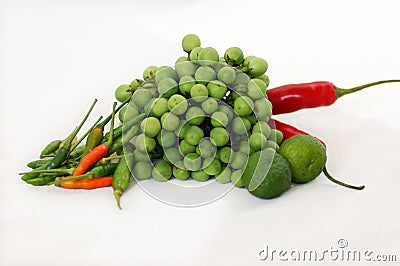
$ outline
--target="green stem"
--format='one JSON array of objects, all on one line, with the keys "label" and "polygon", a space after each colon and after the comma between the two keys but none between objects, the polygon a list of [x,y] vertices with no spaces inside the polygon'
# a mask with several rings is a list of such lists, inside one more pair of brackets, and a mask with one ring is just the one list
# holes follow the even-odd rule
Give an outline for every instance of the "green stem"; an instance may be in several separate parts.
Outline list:
[{"label": "green stem", "polygon": [[85,133],[82,137],[78,139],[76,143],[74,144],[70,150],[70,152],[74,151],[77,146],[86,138],[97,124],[103,117],[101,115],[97,120],[87,132],[85,132]]},{"label": "green stem", "polygon": [[107,142],[107,146],[110,147],[112,143],[113,139],[114,128],[115,112],[116,104],[118,103],[114,102],[113,105],[111,121],[110,128],[110,137]]},{"label": "green stem", "polygon": [[323,172],[328,179],[334,183],[351,189],[360,190],[364,189],[365,187],[364,185],[360,186],[355,186],[347,184],[337,180],[330,175],[326,168],[327,167],[324,167]]},{"label": "green stem", "polygon": [[400,82],[400,80],[395,79],[393,80],[383,80],[370,83],[359,86],[353,88],[345,89],[336,87],[336,98],[339,98],[345,95],[362,90],[365,88],[366,88],[374,86],[381,84],[388,83]]},{"label": "green stem", "polygon": [[[113,114],[112,113],[106,117],[101,123],[99,123],[96,127],[103,129],[108,122],[112,119]],[[119,112],[121,108],[125,106],[131,99],[130,98],[128,99],[127,100],[123,102],[117,107],[116,108],[114,112],[114,114]]]},{"label": "green stem", "polygon": [[71,144],[73,140],[78,133],[81,128],[86,121],[94,107],[97,102],[97,99],[95,99],[91,106],[89,110],[86,114],[85,116],[78,126],[74,130],[66,139],[63,145],[63,146],[67,148],[64,149],[67,149],[69,151],[71,147]]}]

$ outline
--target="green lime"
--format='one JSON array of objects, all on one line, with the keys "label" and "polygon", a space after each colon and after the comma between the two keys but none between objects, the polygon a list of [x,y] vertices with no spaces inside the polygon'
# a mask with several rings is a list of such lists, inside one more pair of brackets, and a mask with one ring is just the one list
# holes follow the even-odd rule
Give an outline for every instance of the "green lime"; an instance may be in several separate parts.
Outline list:
[{"label": "green lime", "polygon": [[268,199],[277,197],[289,189],[291,185],[291,172],[289,163],[287,162],[285,158],[271,149],[266,149],[254,153],[250,155],[247,165],[243,173],[242,178],[243,183],[250,193],[260,198]]},{"label": "green lime", "polygon": [[279,153],[289,162],[292,173],[292,181],[296,183],[305,183],[313,180],[320,175],[325,166],[327,158],[326,151],[325,147],[321,143],[318,139],[308,135],[296,135],[288,139],[283,142],[279,149]]}]

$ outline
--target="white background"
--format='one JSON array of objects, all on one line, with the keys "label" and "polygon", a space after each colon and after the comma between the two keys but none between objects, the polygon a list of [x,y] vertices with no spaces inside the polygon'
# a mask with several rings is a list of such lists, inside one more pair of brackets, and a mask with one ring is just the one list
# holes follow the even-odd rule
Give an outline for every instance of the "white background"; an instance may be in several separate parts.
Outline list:
[{"label": "white background", "polygon": [[[376,254],[396,254],[400,261],[400,219],[398,207],[400,187],[398,167],[400,152],[399,136],[400,130],[399,113],[400,84],[388,84],[344,97],[330,107],[300,111],[280,118],[324,140],[328,146],[328,168],[336,177],[354,184],[365,184],[365,191],[354,191],[337,186],[321,176],[309,184],[297,186],[275,200],[259,200],[242,189],[235,189],[216,203],[196,208],[180,208],[168,206],[153,199],[136,186],[128,190],[122,199],[123,211],[118,210],[109,188],[92,191],[67,191],[52,187],[32,187],[19,180],[18,172],[27,170],[26,163],[37,158],[40,151],[50,140],[65,137],[78,122],[94,98],[99,100],[91,120],[91,124],[99,114],[109,114],[116,87],[141,75],[147,65],[170,65],[183,53],[180,46],[181,38],[188,33],[196,33],[201,37],[203,46],[212,46],[222,53],[230,46],[240,46],[247,55],[255,55],[268,59],[272,87],[284,84],[328,80],[341,87],[350,87],[381,79],[400,78],[399,1],[311,1],[188,1],[184,0],[120,1],[56,1],[2,0],[0,4],[0,105],[1,124],[0,139],[0,265],[246,265],[290,265],[290,262],[260,261],[257,254],[267,245],[272,249],[317,249],[337,248],[337,239],[344,238],[352,249],[370,249]],[[337,264],[327,260],[323,264]],[[364,263],[347,263],[358,266]]]}]

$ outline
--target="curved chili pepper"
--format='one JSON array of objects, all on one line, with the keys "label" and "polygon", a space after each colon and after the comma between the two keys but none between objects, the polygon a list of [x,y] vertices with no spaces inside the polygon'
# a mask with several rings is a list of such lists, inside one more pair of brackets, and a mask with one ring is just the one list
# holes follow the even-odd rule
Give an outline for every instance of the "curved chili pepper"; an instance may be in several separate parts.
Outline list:
[{"label": "curved chili pepper", "polygon": [[[274,123],[275,124],[275,128],[283,133],[284,139],[287,139],[296,135],[307,135],[311,136],[311,135],[290,125],[274,120],[270,119],[270,124],[272,127]],[[339,185],[346,187],[351,189],[360,190],[364,189],[366,187],[364,185],[360,186],[349,185],[349,184],[343,182],[336,179],[330,175],[326,167],[327,166],[324,166],[323,171],[324,175],[332,182]],[[320,139],[316,138],[317,139],[326,147],[326,144],[322,141]],[[284,135],[286,134],[287,136]]]},{"label": "curved chili pepper", "polygon": [[44,165],[50,161],[50,159],[38,159],[40,160],[35,160],[28,163],[27,166],[32,169],[37,169],[39,167]]},{"label": "curved chili pepper", "polygon": [[60,140],[55,140],[46,145],[46,146],[42,151],[40,155],[40,158],[43,158],[47,156],[45,155],[49,155],[55,152],[59,147],[62,141]]},{"label": "curved chili pepper", "polygon": [[271,102],[273,107],[273,114],[279,114],[288,113],[307,108],[312,108],[331,105],[339,98],[345,95],[373,86],[386,83],[400,82],[400,80],[384,80],[366,84],[349,89],[344,89],[336,87],[332,82],[320,81],[308,83],[292,84],[277,87],[266,91],[268,98]]}]

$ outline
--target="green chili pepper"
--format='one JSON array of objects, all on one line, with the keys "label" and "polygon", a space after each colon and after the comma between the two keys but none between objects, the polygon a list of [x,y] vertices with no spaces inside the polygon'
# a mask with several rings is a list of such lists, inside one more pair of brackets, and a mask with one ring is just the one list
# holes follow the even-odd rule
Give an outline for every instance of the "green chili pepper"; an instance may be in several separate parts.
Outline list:
[{"label": "green chili pepper", "polygon": [[49,155],[55,152],[59,147],[62,141],[60,140],[55,140],[51,142],[41,151],[40,158],[42,158],[47,157],[44,155]]},{"label": "green chili pepper", "polygon": [[54,175],[39,175],[38,177],[31,179],[27,180],[26,182],[29,184],[36,186],[43,186],[49,183],[49,182],[53,182],[56,178],[56,176]]},{"label": "green chili pepper", "polygon": [[[131,174],[130,169],[132,166],[133,160],[133,156],[125,156],[119,160],[117,168],[115,170],[113,177],[113,184],[112,184],[114,192],[114,195],[117,202],[118,207],[121,209],[120,200],[120,198],[129,185],[130,180],[131,178]],[[132,154],[134,150],[134,147],[132,143],[128,142],[125,146],[124,151],[125,154]]]},{"label": "green chili pepper", "polygon": [[35,160],[28,163],[27,166],[32,169],[36,169],[41,166],[42,166],[50,161],[50,159],[38,159],[40,160]]}]

